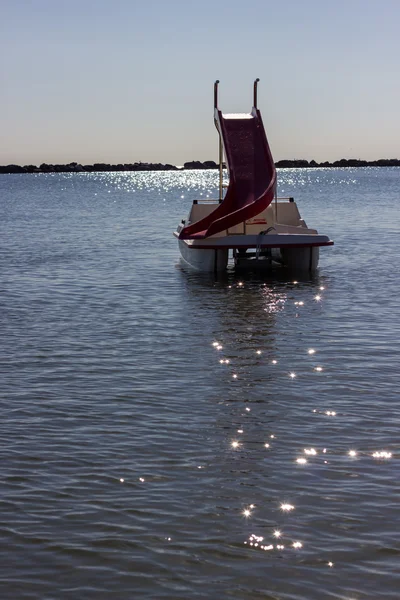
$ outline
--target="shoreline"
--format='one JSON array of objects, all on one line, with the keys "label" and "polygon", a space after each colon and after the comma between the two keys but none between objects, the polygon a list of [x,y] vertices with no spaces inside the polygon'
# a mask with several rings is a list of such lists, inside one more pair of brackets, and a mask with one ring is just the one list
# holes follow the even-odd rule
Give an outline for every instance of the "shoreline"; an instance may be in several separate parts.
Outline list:
[{"label": "shoreline", "polygon": [[[39,167],[35,165],[25,165],[23,166],[12,164],[0,166],[0,174],[49,173],[60,173],[104,172],[127,171],[137,172],[160,171],[180,171],[197,169],[198,170],[214,170],[219,168],[218,164],[213,161],[191,161],[186,163],[181,167],[166,163],[132,163],[120,164],[96,163],[88,165],[84,165],[74,162],[66,164],[52,164],[42,163]],[[320,162],[297,159],[298,160],[280,160],[275,163],[276,168],[335,168],[346,167],[350,168],[369,167],[400,167],[400,159],[380,159],[372,161],[353,159],[342,159],[332,162],[326,161]]]}]

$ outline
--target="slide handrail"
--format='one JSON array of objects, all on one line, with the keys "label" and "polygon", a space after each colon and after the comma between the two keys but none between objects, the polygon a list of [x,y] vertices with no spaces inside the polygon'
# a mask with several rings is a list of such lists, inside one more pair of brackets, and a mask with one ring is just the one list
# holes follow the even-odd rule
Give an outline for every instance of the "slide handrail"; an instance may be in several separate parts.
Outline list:
[{"label": "slide handrail", "polygon": [[215,109],[218,108],[218,84],[221,82],[218,80],[216,80],[214,84],[214,107]]},{"label": "slide handrail", "polygon": [[[218,129],[219,137],[219,202],[222,203],[223,199],[223,145],[221,133]],[[215,117],[215,114],[218,110],[218,86],[220,82],[219,80],[216,80],[214,84],[214,119],[217,127],[217,121]]]},{"label": "slide handrail", "polygon": [[253,105],[256,109],[257,107],[257,88],[258,82],[261,80],[258,78],[254,81],[253,92]]}]

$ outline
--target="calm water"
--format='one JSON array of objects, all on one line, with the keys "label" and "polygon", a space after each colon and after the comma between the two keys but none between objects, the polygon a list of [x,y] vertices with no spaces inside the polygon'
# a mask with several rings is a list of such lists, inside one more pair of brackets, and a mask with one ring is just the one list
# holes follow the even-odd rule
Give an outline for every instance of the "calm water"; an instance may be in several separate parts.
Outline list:
[{"label": "calm water", "polygon": [[0,597],[6,599],[210,599],[355,600],[400,597],[399,441],[400,331],[399,233],[400,169],[372,169],[287,170],[280,173],[280,195],[294,195],[306,222],[335,239],[335,247],[322,249],[319,273],[313,280],[297,281],[229,274],[217,278],[193,274],[182,269],[172,231],[194,198],[216,195],[217,172],[14,175],[0,177],[0,365],[0,439],[1,461],[0,516]]}]

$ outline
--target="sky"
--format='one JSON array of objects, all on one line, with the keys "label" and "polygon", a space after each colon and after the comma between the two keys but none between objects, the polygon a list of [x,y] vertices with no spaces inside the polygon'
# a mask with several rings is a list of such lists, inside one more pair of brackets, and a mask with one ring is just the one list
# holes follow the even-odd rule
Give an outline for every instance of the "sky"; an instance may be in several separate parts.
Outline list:
[{"label": "sky", "polygon": [[83,163],[163,162],[180,165],[189,160],[218,160],[218,136],[213,123],[213,83],[220,79],[219,105],[223,112],[251,112],[253,81],[259,76],[258,101],[274,159],[302,159],[315,160],[400,158],[400,81],[399,70],[400,44],[400,0],[253,0],[249,2],[233,0],[30,0],[0,0],[0,164]]}]

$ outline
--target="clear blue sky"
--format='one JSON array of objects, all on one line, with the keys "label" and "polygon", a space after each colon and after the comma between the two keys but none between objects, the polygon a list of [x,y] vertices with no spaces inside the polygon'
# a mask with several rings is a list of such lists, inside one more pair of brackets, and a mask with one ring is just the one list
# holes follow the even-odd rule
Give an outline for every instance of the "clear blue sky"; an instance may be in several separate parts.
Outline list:
[{"label": "clear blue sky", "polygon": [[191,159],[217,159],[218,138],[213,125],[213,81],[220,78],[220,106],[224,112],[245,112],[251,109],[253,78],[260,77],[259,102],[274,158],[295,158],[330,160],[346,157],[365,158],[400,157],[400,0],[289,0],[283,1],[181,0],[0,0],[0,164],[55,163],[76,161],[81,163],[150,161],[180,164]]}]

